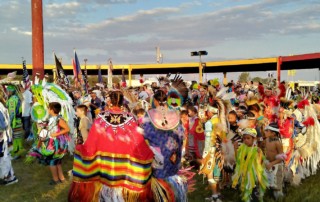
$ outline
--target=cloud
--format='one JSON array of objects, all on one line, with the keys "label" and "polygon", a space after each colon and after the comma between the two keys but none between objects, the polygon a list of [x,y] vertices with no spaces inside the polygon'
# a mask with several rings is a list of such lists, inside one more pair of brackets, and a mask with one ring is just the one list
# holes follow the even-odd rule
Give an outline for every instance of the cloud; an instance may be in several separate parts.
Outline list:
[{"label": "cloud", "polygon": [[[189,60],[189,51],[204,49],[213,49],[217,46],[221,47],[232,40],[237,41],[270,40],[271,36],[307,36],[320,33],[320,21],[318,13],[320,9],[320,4],[312,1],[267,0],[249,4],[238,2],[230,5],[208,6],[201,1],[187,1],[178,6],[162,7],[155,7],[151,9],[143,9],[127,12],[128,14],[115,17],[104,17],[101,13],[98,19],[93,17],[104,11],[106,5],[136,3],[140,1],[127,0],[113,1],[94,0],[96,5],[103,5],[97,8],[83,0],[62,3],[57,1],[52,1],[44,5],[44,20],[46,63],[52,63],[52,50],[54,50],[65,58],[66,63],[70,63],[72,55],[72,49],[77,48],[80,57],[86,57],[92,62],[104,62],[110,57],[121,63],[134,63],[153,62],[155,58],[155,47],[160,46],[165,55],[167,62]],[[0,52],[11,50],[11,54],[15,54],[16,44],[11,41],[15,37],[22,41],[23,51],[30,52],[31,30],[29,3],[20,3],[16,0],[9,3],[1,3],[0,23],[4,26],[0,33],[0,42],[10,48],[0,48]],[[191,12],[193,8],[203,9],[203,12]],[[14,16],[20,11],[26,12],[22,16]],[[8,34],[12,34],[9,41],[4,39]],[[270,54],[274,54],[271,45]],[[220,58],[227,55],[216,55]],[[221,52],[228,52],[227,49]],[[89,19],[95,18],[91,22]]]},{"label": "cloud", "polygon": [[45,4],[44,9],[44,15],[50,17],[54,18],[61,17],[66,17],[66,16],[71,14],[72,15],[76,14],[76,12],[79,12],[79,8],[81,7],[81,4],[77,2],[73,1],[75,2],[57,3]]},{"label": "cloud", "polygon": [[[107,34],[112,35],[113,32],[116,37],[123,36],[128,36],[128,34],[145,32],[147,27],[152,26],[153,23],[157,23],[157,20],[161,19],[165,16],[175,13],[179,12],[181,10],[178,8],[157,8],[150,10],[140,10],[135,13],[131,15],[123,16],[116,18],[108,19],[99,23],[93,24],[88,25],[83,28],[85,29],[80,29],[81,31],[90,33],[109,30]],[[152,29],[148,32],[153,31]],[[122,33],[121,31],[126,31]],[[116,31],[118,30],[121,32]]]},{"label": "cloud", "polygon": [[16,27],[11,27],[10,30],[17,33],[24,35],[32,36],[30,35],[32,35],[32,32],[30,31],[23,31],[19,29]]},{"label": "cloud", "polygon": [[[229,39],[248,40],[267,36],[269,34],[289,35],[314,33],[319,32],[319,27],[320,23],[316,20],[312,21],[305,19],[312,17],[316,18],[319,6],[304,8],[295,11],[279,12],[273,12],[265,8],[266,5],[271,6],[276,1],[269,1],[266,3],[237,6],[220,10],[197,15],[188,15],[184,16],[172,15],[182,12],[182,8],[159,8],[146,11],[139,11],[135,14],[107,20],[94,24],[90,24],[79,30],[82,36],[88,35],[97,36],[94,40],[102,42],[98,46],[104,45],[107,48],[115,47],[120,51],[127,51],[131,48],[140,51],[141,49],[160,44],[166,49],[175,50],[191,49],[193,48],[211,46]],[[135,41],[136,36],[142,36],[143,40]]]},{"label": "cloud", "polygon": [[[89,3],[96,3],[102,5],[118,4],[125,4],[134,3],[138,1],[136,0],[93,0]],[[78,0],[79,2],[84,3],[88,3],[88,1],[86,0]]]}]

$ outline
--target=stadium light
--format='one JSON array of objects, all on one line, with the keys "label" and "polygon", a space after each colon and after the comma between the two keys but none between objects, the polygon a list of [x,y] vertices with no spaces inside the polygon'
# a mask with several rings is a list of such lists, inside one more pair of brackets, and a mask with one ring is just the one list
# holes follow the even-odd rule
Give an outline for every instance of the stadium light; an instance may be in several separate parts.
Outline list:
[{"label": "stadium light", "polygon": [[199,56],[199,82],[202,83],[203,73],[204,68],[205,70],[206,64],[207,63],[202,63],[202,59],[201,56],[208,55],[208,52],[203,50],[201,51],[195,51],[191,52],[191,56]]},{"label": "stadium light", "polygon": [[191,56],[199,56],[199,52],[195,51],[193,52],[191,52]]}]

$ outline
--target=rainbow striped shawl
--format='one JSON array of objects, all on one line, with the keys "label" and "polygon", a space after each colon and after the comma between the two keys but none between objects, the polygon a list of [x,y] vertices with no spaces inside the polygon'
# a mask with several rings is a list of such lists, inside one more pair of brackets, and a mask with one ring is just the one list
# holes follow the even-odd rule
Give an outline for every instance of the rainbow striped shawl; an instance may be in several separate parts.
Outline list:
[{"label": "rainbow striped shawl", "polygon": [[123,112],[113,113],[107,112],[99,116],[95,121],[89,133],[87,141],[82,145],[77,145],[74,157],[73,171],[74,182],[80,183],[83,182],[99,182],[110,187],[122,187],[134,191],[143,191],[148,184],[152,173],[151,165],[153,158],[153,153],[145,141],[141,133],[139,133],[137,124],[133,117]]}]

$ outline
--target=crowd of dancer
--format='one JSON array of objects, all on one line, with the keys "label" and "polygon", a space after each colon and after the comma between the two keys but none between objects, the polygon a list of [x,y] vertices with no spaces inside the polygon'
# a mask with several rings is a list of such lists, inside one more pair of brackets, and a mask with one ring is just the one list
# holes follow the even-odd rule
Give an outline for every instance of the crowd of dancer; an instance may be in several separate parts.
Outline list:
[{"label": "crowd of dancer", "polygon": [[66,182],[61,164],[63,158],[68,152],[74,156],[71,185],[68,200],[73,201],[187,201],[187,193],[194,190],[194,175],[203,173],[212,192],[210,196],[199,196],[199,201],[223,201],[222,190],[233,188],[241,191],[241,201],[262,201],[267,188],[271,190],[276,201],[285,196],[283,190],[286,186],[298,186],[302,180],[316,173],[320,159],[320,127],[318,119],[320,112],[318,91],[292,90],[285,82],[279,83],[271,81],[267,84],[249,82],[244,84],[231,82],[224,86],[217,78],[204,83],[193,82],[189,87],[183,80],[181,75],[158,77],[158,81],[148,86],[141,81],[141,87],[126,87],[125,83],[114,84],[113,88],[108,88],[102,84],[93,85],[87,93],[80,88],[66,88],[58,83],[49,83],[46,77],[42,80],[37,79],[32,86],[22,86],[7,79],[1,80],[0,125],[0,164],[2,184],[7,185],[18,182],[10,162],[25,155],[24,140],[33,141],[33,147],[27,152],[26,163],[32,163],[36,158],[40,163],[49,166],[52,175],[51,186]]}]

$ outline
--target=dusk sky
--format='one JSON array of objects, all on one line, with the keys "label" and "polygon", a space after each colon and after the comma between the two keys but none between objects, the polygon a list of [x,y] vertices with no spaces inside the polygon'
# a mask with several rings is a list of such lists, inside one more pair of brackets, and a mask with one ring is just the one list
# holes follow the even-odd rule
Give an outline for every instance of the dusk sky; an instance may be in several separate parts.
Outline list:
[{"label": "dusk sky", "polygon": [[[204,57],[204,61],[211,61],[231,59],[243,59],[320,52],[320,0],[266,0],[262,1],[246,0],[204,0],[200,1],[178,0],[79,0],[75,1],[59,0],[43,0],[45,52],[45,64],[54,64],[52,53],[53,49],[59,57],[63,58],[63,64],[71,64],[72,54],[75,47],[81,61],[87,57],[90,64],[104,64],[109,58],[113,59],[114,64],[141,63],[155,63],[156,59],[155,47],[159,46],[164,57],[164,63],[179,62],[193,62],[198,60],[190,55],[190,51],[207,50],[209,55]],[[22,55],[31,64],[31,8],[30,0],[0,0],[0,22],[1,26],[0,35],[0,63],[20,63]],[[299,75],[306,79],[315,80],[315,74],[303,71]],[[319,79],[318,73],[315,69],[317,79]]]}]

